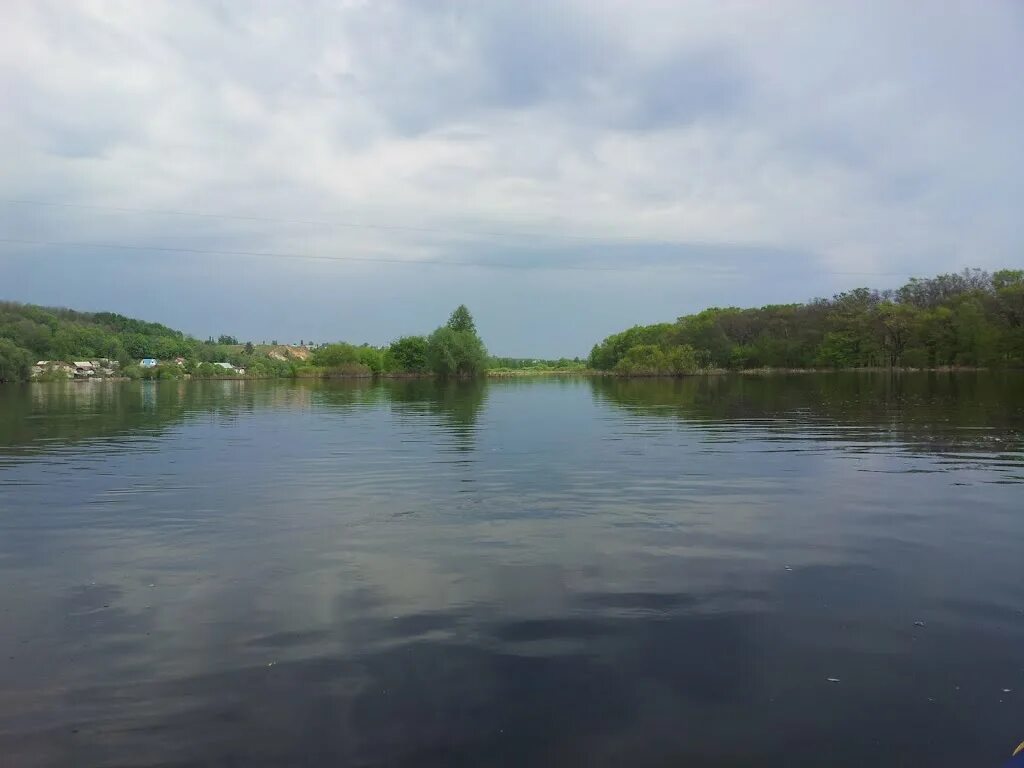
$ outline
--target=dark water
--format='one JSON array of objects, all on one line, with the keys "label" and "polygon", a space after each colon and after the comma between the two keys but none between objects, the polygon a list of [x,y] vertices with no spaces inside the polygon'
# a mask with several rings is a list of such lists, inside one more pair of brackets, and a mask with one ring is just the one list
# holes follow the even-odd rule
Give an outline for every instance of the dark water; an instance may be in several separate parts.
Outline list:
[{"label": "dark water", "polygon": [[0,388],[0,760],[3,766],[623,765],[640,766],[995,766],[1024,738],[1024,375],[921,375],[828,375],[663,381],[545,380],[440,387],[428,382],[302,384],[241,382],[34,385]]}]

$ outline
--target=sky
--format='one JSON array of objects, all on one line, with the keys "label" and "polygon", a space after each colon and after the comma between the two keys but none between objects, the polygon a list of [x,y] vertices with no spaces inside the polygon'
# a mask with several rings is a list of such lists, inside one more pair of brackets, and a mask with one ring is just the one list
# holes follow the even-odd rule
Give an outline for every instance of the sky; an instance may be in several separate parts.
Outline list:
[{"label": "sky", "polygon": [[962,269],[1022,267],[1024,179],[1024,3],[1013,0],[661,2],[542,1],[424,2],[103,2],[4,0],[0,30],[0,299],[113,311],[166,323],[200,337],[225,333],[252,340],[385,342],[404,334],[430,332],[460,303],[467,303],[492,354],[521,356],[585,356],[595,341],[634,324],[665,321],[707,307],[804,301],[858,286],[897,287],[909,278]]}]

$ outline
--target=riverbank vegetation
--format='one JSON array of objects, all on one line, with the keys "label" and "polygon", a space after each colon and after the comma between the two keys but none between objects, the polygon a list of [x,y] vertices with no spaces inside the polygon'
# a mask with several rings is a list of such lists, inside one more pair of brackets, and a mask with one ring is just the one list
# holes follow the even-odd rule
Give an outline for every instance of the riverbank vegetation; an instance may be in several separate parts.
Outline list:
[{"label": "riverbank vegetation", "polygon": [[557,375],[580,374],[588,373],[586,362],[578,358],[542,359],[526,358],[492,357],[488,363],[488,375],[494,377],[515,377],[539,375]]},{"label": "riverbank vegetation", "polygon": [[706,369],[746,370],[760,368],[810,369],[815,368],[854,368],[1017,367],[1024,366],[1024,270],[1001,270],[991,274],[977,269],[925,279],[913,279],[899,289],[882,291],[860,288],[803,304],[773,305],[756,308],[713,308],[666,323],[634,327],[606,338],[592,349],[588,362],[593,369],[627,375],[676,375]]},{"label": "riverbank vegetation", "polygon": [[486,372],[488,360],[486,349],[476,330],[472,315],[464,305],[460,305],[452,314],[446,324],[438,328],[428,336],[404,336],[385,347],[357,346],[346,343],[336,343],[324,345],[314,350],[308,364],[296,367],[295,375],[299,377],[337,377],[387,375],[404,376],[434,375],[443,378],[474,378]]},{"label": "riverbank vegetation", "polygon": [[[384,347],[337,342],[315,346],[303,343],[292,345],[241,343],[234,336],[224,335],[203,341],[158,323],[151,323],[112,313],[92,313],[0,301],[0,381],[59,380],[81,376],[96,378],[111,376],[134,379],[331,377],[406,376],[435,375],[442,378],[472,378],[484,374],[490,360],[467,307],[459,306],[446,323],[428,336],[405,336]],[[76,370],[75,361],[104,361],[86,371]]]},{"label": "riverbank vegetation", "polygon": [[0,381],[62,379],[78,375],[72,361],[106,361],[87,374],[149,379],[416,376],[459,378],[597,373],[630,376],[670,376],[726,370],[782,369],[1024,367],[1024,270],[1001,270],[991,274],[977,269],[914,280],[895,290],[856,289],[803,304],[771,305],[758,308],[713,308],[666,323],[635,327],[610,336],[593,347],[588,360],[489,357],[468,308],[460,305],[434,333],[401,337],[385,346],[346,343],[284,345],[243,343],[229,334],[200,340],[161,324],[142,321],[112,313],[89,313],[0,301]]}]

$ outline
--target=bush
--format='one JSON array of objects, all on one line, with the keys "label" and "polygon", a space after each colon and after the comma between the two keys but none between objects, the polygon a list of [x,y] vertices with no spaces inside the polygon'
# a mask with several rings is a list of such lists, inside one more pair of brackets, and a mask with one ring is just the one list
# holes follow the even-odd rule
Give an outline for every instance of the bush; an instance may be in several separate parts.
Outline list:
[{"label": "bush", "polygon": [[475,333],[454,330],[448,327],[438,328],[429,338],[427,346],[427,360],[430,370],[440,377],[472,377],[484,373],[486,369],[487,355],[484,346]]},{"label": "bush", "polygon": [[328,378],[337,377],[368,377],[373,375],[372,370],[367,366],[357,362],[353,362],[322,369],[322,375]]},{"label": "bush", "polygon": [[0,382],[15,381],[23,381],[29,379],[32,362],[29,352],[15,344],[12,340],[5,338],[0,338]]},{"label": "bush", "polygon": [[667,365],[665,355],[659,346],[652,344],[639,344],[630,347],[615,365],[615,371],[620,374],[637,375],[657,375],[665,372]]},{"label": "bush", "polygon": [[293,371],[293,376],[297,378],[319,378],[325,375],[325,371],[323,368],[306,363],[295,365]]},{"label": "bush", "polygon": [[336,343],[323,346],[314,351],[311,361],[314,365],[326,368],[331,368],[359,362],[359,349],[351,344],[343,343]]},{"label": "bush", "polygon": [[682,375],[696,372],[699,368],[696,351],[690,345],[682,345],[671,348],[665,355],[665,368],[666,372],[675,375]]},{"label": "bush", "polygon": [[629,348],[615,366],[614,370],[619,374],[642,376],[669,375],[677,376],[695,372],[699,367],[696,351],[690,345],[681,345],[664,350],[655,344],[638,344]]},{"label": "bush", "polygon": [[464,305],[460,305],[452,314],[447,324],[437,329],[427,340],[426,358],[429,369],[440,377],[473,377],[483,374],[487,369],[488,355],[482,341],[476,332],[472,317]]},{"label": "bush", "polygon": [[182,378],[185,372],[182,368],[173,364],[168,365],[161,365],[145,368],[138,368],[138,377],[145,380],[169,380]]},{"label": "bush", "polygon": [[383,369],[383,356],[381,350],[368,346],[363,346],[358,349],[358,362],[369,369],[375,375],[380,374]]},{"label": "bush", "polygon": [[428,369],[427,356],[427,338],[423,336],[407,336],[398,339],[390,344],[383,356],[383,362],[384,370],[388,372],[398,372],[419,373],[424,372]]}]

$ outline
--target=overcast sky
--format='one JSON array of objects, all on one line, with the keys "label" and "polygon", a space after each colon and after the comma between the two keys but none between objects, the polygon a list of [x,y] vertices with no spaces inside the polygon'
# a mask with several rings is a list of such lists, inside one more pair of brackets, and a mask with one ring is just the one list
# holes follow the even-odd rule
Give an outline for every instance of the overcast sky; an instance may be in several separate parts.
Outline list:
[{"label": "overcast sky", "polygon": [[0,20],[0,239],[0,298],[122,312],[167,323],[202,337],[223,332],[250,339],[384,341],[433,328],[461,301],[469,306],[492,353],[515,355],[584,355],[604,335],[637,323],[667,320],[709,306],[799,301],[860,285],[892,288],[907,277],[971,267],[1021,266],[1024,256],[1024,2],[890,2],[521,2],[52,2],[3,0]]}]

